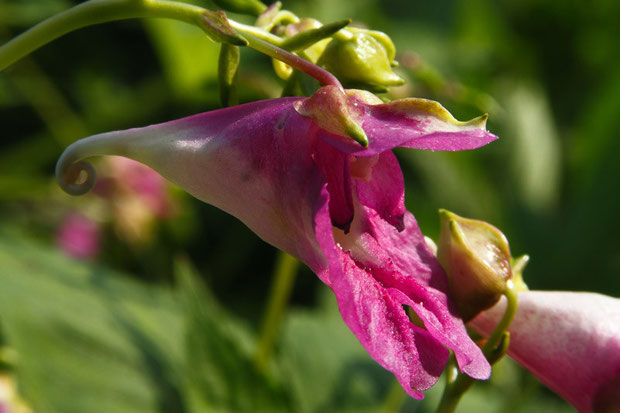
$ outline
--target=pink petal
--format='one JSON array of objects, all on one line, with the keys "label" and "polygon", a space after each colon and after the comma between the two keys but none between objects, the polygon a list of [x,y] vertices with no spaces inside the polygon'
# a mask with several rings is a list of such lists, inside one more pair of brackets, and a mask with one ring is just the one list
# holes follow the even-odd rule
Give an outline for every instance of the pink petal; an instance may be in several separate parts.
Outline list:
[{"label": "pink petal", "polygon": [[353,96],[349,96],[350,104],[364,108],[361,117],[362,126],[368,136],[369,143],[368,148],[363,148],[355,142],[324,130],[320,130],[320,136],[342,151],[360,156],[372,156],[397,147],[443,151],[456,151],[480,148],[498,138],[486,130],[486,115],[480,117],[467,122],[459,122],[444,108],[438,103],[430,100],[409,98],[376,105],[367,104]]},{"label": "pink petal", "polygon": [[372,357],[385,368],[394,373],[408,394],[417,399],[424,398],[420,391],[430,388],[438,379],[448,359],[449,352],[424,330],[412,324],[398,301],[393,299],[389,291],[382,287],[367,269],[360,268],[350,255],[337,246],[332,235],[332,227],[327,208],[328,195],[325,189],[315,217],[315,233],[324,254],[328,261],[327,266],[315,269],[320,278],[330,286],[336,295],[343,319]]},{"label": "pink petal", "polygon": [[[617,408],[620,404],[620,299],[592,293],[575,292],[527,291],[519,293],[518,311],[510,328],[511,338],[508,354],[531,372],[541,381],[568,401],[581,412],[603,411],[607,408]],[[484,335],[490,334],[503,314],[506,300],[502,300],[498,305],[476,317],[469,325]]]},{"label": "pink petal", "polygon": [[[404,215],[405,211],[404,198],[404,179],[398,162],[394,154],[389,150],[377,156],[379,157],[371,168],[368,179],[360,179],[356,180],[356,186],[358,199],[361,204],[377,211],[380,217],[398,229],[399,231],[404,229]],[[360,160],[369,158],[358,158]]]},{"label": "pink petal", "polygon": [[78,213],[72,213],[63,220],[56,234],[56,243],[59,248],[69,256],[80,259],[90,259],[94,257],[99,250],[100,245],[100,232],[99,225],[95,222]]},{"label": "pink petal", "polygon": [[354,211],[353,206],[351,174],[350,169],[350,156],[333,148],[332,146],[318,139],[312,156],[315,162],[327,182],[327,189],[330,195],[329,209],[331,218],[334,225],[348,232],[349,226],[353,218]]},{"label": "pink petal", "polygon": [[448,289],[446,276],[433,254],[428,247],[413,215],[407,211],[404,216],[405,231],[399,232],[385,221],[377,218],[376,212],[365,210],[368,220],[367,235],[365,239],[365,248],[376,258],[374,266],[367,262],[362,262],[363,266],[372,268],[374,277],[386,288],[398,290],[392,295],[399,298],[401,304],[410,306],[424,323],[425,327],[435,339],[454,351],[460,370],[476,379],[488,379],[491,372],[490,367],[481,351],[469,337],[463,323],[445,293]]}]

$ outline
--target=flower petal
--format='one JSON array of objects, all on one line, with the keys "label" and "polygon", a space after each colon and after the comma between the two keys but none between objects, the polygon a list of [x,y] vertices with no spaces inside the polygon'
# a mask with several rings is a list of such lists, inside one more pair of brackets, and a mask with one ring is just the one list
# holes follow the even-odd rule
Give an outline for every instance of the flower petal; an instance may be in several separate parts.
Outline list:
[{"label": "flower petal", "polygon": [[[328,133],[316,124],[320,121],[330,123],[330,117],[323,112],[319,94],[307,105],[298,106],[299,98],[287,98],[251,103],[144,128],[98,135],[73,143],[59,160],[59,176],[76,176],[76,170],[67,171],[64,166],[91,155],[122,155],[145,163],[196,197],[237,217],[264,240],[302,260],[335,292],[344,319],[363,345],[380,364],[394,373],[408,393],[415,397],[435,383],[447,361],[448,347],[454,350],[461,370],[475,378],[485,379],[491,371],[480,350],[467,335],[463,323],[451,310],[451,304],[446,296],[447,280],[436,259],[428,248],[413,216],[404,210],[402,173],[394,156],[385,150],[434,133],[428,129],[411,125],[411,104],[403,111],[398,105],[384,106],[389,116],[381,113],[383,105],[372,105],[351,98],[356,107],[342,112],[333,127],[349,127],[362,118],[373,132],[374,148],[355,157],[338,149],[338,145],[349,142],[360,147],[354,140],[338,136],[338,144],[321,140],[320,135]],[[416,324],[409,319],[403,305],[412,307],[422,323]],[[422,111],[419,119],[433,123],[436,116]],[[339,91],[324,88],[325,96]],[[306,108],[314,118],[301,116]],[[386,128],[380,128],[381,116],[385,118]]]},{"label": "flower petal", "polygon": [[350,224],[353,219],[354,210],[353,206],[352,187],[350,167],[350,155],[337,150],[322,140],[317,140],[313,156],[314,161],[328,183],[327,189],[330,195],[329,207],[332,224],[348,232]]},{"label": "flower petal", "polygon": [[[401,169],[395,156],[392,152],[387,151],[377,156],[379,157],[371,168],[368,179],[356,179],[357,196],[360,203],[365,206],[375,210],[381,218],[388,222],[400,231],[404,230],[404,215],[405,211],[404,198],[404,181]],[[358,158],[358,162],[363,162],[363,160],[368,158]]]},{"label": "flower petal", "polygon": [[[517,313],[509,329],[511,336],[508,354],[550,388],[555,391],[582,412],[604,411],[620,404],[620,299],[592,293],[537,291],[526,291],[520,293]],[[504,299],[493,308],[480,314],[469,325],[484,335],[489,335],[504,313],[505,303]]]},{"label": "flower petal", "polygon": [[490,366],[480,349],[469,337],[462,321],[455,310],[453,304],[446,295],[447,287],[447,278],[441,267],[428,247],[413,215],[407,211],[404,216],[405,229],[400,232],[383,220],[373,217],[374,212],[366,209],[365,213],[368,217],[367,231],[369,235],[365,240],[364,247],[372,252],[368,255],[375,257],[375,264],[368,262],[361,262],[363,266],[372,268],[374,277],[386,288],[398,290],[401,304],[410,306],[424,323],[425,328],[437,340],[454,351],[460,370],[476,379],[485,380],[489,378],[491,371]]},{"label": "flower petal", "polygon": [[336,295],[343,319],[364,347],[375,360],[385,368],[394,373],[408,394],[417,399],[424,398],[420,391],[430,388],[438,379],[447,361],[448,351],[427,332],[411,323],[400,303],[392,297],[391,293],[375,280],[367,269],[360,268],[354,260],[335,243],[327,206],[328,194],[324,188],[322,202],[317,209],[315,216],[315,232],[320,246],[328,261],[328,267],[315,269],[320,278],[330,286]]},{"label": "flower petal", "polygon": [[381,104],[369,104],[353,95],[349,97],[349,105],[358,108],[354,113],[360,113],[359,107],[364,108],[362,115],[362,126],[368,138],[369,143],[366,149],[349,139],[345,139],[331,132],[321,130],[320,136],[342,151],[360,156],[371,156],[396,147],[444,151],[458,151],[479,148],[497,139],[497,137],[486,130],[486,124],[487,114],[466,122],[461,122],[455,119],[449,112],[438,103],[430,100],[414,98],[403,99]]}]

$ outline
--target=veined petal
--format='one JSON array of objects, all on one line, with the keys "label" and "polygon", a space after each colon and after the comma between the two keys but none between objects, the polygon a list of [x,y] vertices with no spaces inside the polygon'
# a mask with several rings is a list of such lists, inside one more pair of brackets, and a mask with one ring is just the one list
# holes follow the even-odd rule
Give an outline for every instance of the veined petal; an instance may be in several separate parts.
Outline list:
[{"label": "veined petal", "polygon": [[[428,248],[413,216],[406,211],[404,215],[404,230],[400,232],[388,222],[382,219],[375,210],[358,204],[350,234],[337,230],[329,231],[326,215],[319,210],[315,216],[315,232],[321,248],[329,263],[328,269],[314,269],[318,273],[322,273],[337,297],[343,319],[372,357],[387,369],[393,372],[407,391],[414,397],[420,397],[418,392],[433,386],[446,365],[448,354],[447,347],[453,350],[462,371],[476,379],[487,379],[490,374],[490,367],[481,351],[469,337],[461,320],[450,311],[451,305],[445,293],[447,286],[445,274]],[[412,307],[422,324],[412,323],[403,305]]]},{"label": "veined petal", "polygon": [[322,268],[313,268],[322,280],[331,287],[336,296],[343,319],[363,346],[376,361],[388,370],[394,373],[408,394],[417,399],[424,398],[420,391],[430,388],[438,379],[448,359],[448,351],[427,332],[411,323],[400,303],[392,298],[391,294],[376,281],[367,269],[360,268],[347,252],[343,251],[335,242],[327,206],[328,194],[324,188],[322,198],[317,207],[315,218],[315,231],[317,239],[327,260],[327,266]]},{"label": "veined petal", "polygon": [[[511,334],[508,354],[531,372],[541,381],[568,401],[581,412],[612,411],[620,404],[620,299],[593,293],[548,291],[525,291],[519,293],[519,303],[517,312],[509,330]],[[478,316],[468,324],[482,334],[488,336],[504,313],[505,298],[494,307]]]},{"label": "veined petal", "polygon": [[409,305],[423,322],[426,329],[434,338],[454,351],[460,370],[474,378],[484,380],[490,378],[491,368],[480,349],[469,337],[463,323],[446,294],[447,290],[447,278],[441,267],[428,247],[413,215],[406,210],[404,217],[404,231],[398,232],[395,228],[376,216],[376,212],[365,209],[364,213],[367,218],[366,231],[364,238],[364,249],[369,252],[365,257],[374,257],[373,262],[361,257],[361,266],[372,269],[373,275],[384,287],[399,291],[392,294],[402,305]]}]

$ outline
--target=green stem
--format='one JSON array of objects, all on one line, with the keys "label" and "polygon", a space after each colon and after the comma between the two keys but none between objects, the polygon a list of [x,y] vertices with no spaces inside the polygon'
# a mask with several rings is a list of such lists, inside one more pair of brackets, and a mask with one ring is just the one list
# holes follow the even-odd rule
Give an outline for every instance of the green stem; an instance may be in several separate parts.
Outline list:
[{"label": "green stem", "polygon": [[[509,337],[507,330],[516,313],[518,305],[518,295],[511,280],[509,280],[504,291],[507,301],[507,305],[503,317],[497,325],[491,335],[482,349],[483,354],[491,363],[496,362],[499,358],[496,353],[499,346],[500,348],[507,349],[507,341]],[[446,368],[446,384],[436,413],[453,413],[462,397],[465,393],[473,384],[476,380],[464,374],[459,374],[454,357],[451,354],[451,358]]]},{"label": "green stem", "polygon": [[[163,0],[90,0],[49,18],[13,39],[0,47],[0,71],[42,46],[63,35],[83,27],[118,20],[137,18],[157,17],[175,19],[204,28],[204,20],[209,15],[207,10],[197,6],[180,2]],[[332,74],[310,62],[277,47],[282,43],[282,39],[257,28],[226,20],[232,27],[245,35],[251,47],[274,58],[282,61],[315,78],[324,85],[335,85],[341,87],[340,83]]]},{"label": "green stem", "polygon": [[273,58],[281,61],[303,72],[319,81],[323,85],[332,85],[337,86],[342,89],[342,86],[336,77],[326,70],[298,56],[286,51],[281,48],[259,38],[244,32],[244,36],[247,40],[252,48]]},{"label": "green stem", "polygon": [[[90,0],[51,17],[38,24],[0,47],[0,71],[46,44],[68,33],[84,27],[113,21],[137,18],[150,18],[154,17],[174,19],[201,27],[200,19],[204,17],[206,9],[193,5],[180,2],[163,0]],[[259,29],[228,20],[231,26],[240,32],[250,34],[275,44],[280,44],[283,39]]]},{"label": "green stem", "polygon": [[518,308],[518,295],[514,287],[512,280],[509,280],[504,294],[507,299],[507,305],[503,316],[484,346],[482,350],[484,355],[488,357],[500,343],[503,335],[513,320]]},{"label": "green stem", "polygon": [[47,19],[6,43],[0,49],[0,71],[44,45],[70,32],[88,26],[113,21],[133,18],[154,17],[170,17],[192,23],[197,13],[202,12],[201,8],[180,3],[144,0],[89,0]]},{"label": "green stem", "polygon": [[261,371],[266,371],[277,336],[282,323],[297,272],[299,265],[299,261],[283,251],[279,251],[274,272],[274,276],[263,320],[258,342],[258,346],[255,358],[255,366]]},{"label": "green stem", "polygon": [[240,23],[230,19],[228,19],[231,26],[236,30],[245,35],[249,34],[254,36],[267,42],[277,46],[282,45],[283,39],[260,28]]},{"label": "green stem", "polygon": [[455,389],[456,380],[463,375],[459,375],[458,367],[456,359],[453,353],[451,352],[449,360],[444,371],[446,381],[443,394],[438,407],[435,413],[450,413],[454,412],[459,401],[462,395],[458,395]]}]

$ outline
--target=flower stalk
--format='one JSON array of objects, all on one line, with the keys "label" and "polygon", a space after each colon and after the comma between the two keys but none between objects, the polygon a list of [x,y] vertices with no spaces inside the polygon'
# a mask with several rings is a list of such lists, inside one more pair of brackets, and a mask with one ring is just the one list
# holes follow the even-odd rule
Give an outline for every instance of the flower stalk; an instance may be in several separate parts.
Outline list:
[{"label": "flower stalk", "polygon": [[266,371],[284,316],[299,266],[299,261],[290,255],[280,250],[278,254],[272,283],[258,341],[257,350],[254,361],[256,368],[261,371]]},{"label": "flower stalk", "polygon": [[[127,19],[156,17],[174,19],[198,26],[214,40],[235,45],[246,45],[271,57],[281,61],[315,78],[323,85],[334,85],[342,88],[337,78],[327,71],[279,47],[283,43],[282,39],[259,28],[238,23],[226,18],[222,12],[214,12],[189,4],[164,0],[90,0],[47,19],[3,45],[0,49],[0,71],[48,43],[68,33],[81,28],[102,23]],[[322,37],[346,25],[349,21],[343,21],[327,27],[318,33],[318,37]],[[302,43],[306,44],[310,40],[302,36]],[[310,37],[317,38],[317,33],[313,33]],[[243,37],[235,32],[241,32]]]},{"label": "flower stalk", "polygon": [[[507,280],[504,295],[507,300],[507,305],[503,316],[495,328],[493,332],[482,348],[482,352],[491,365],[492,365],[501,359],[507,351],[510,339],[510,333],[507,331],[517,311],[518,305],[518,296],[513,281]],[[439,413],[453,413],[462,397],[470,387],[474,384],[476,380],[466,375],[459,373],[457,368],[455,359],[452,355],[445,371],[446,383],[443,394],[436,412]]]},{"label": "flower stalk", "polygon": [[66,34],[81,28],[108,22],[137,18],[167,18],[182,21],[189,24],[195,25],[203,30],[216,41],[224,41],[239,45],[248,44],[243,38],[234,32],[249,33],[262,38],[267,41],[278,44],[282,42],[280,38],[260,29],[224,19],[231,29],[222,28],[222,21],[217,14],[198,6],[181,2],[162,0],[90,0],[51,17],[38,24],[0,47],[0,71],[48,43]]}]

